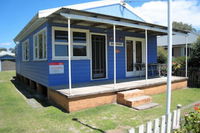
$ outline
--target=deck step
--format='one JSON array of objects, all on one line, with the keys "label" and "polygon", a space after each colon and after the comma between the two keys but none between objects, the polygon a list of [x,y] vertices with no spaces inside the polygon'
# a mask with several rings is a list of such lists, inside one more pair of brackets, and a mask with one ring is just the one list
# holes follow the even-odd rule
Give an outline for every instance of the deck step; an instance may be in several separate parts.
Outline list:
[{"label": "deck step", "polygon": [[120,99],[121,98],[127,99],[140,96],[144,95],[144,90],[134,89],[135,90],[131,90],[120,92],[119,91],[117,95]]},{"label": "deck step", "polygon": [[125,99],[126,103],[125,104],[130,107],[137,106],[145,104],[152,102],[152,97],[144,95],[144,96],[135,97],[133,98]]},{"label": "deck step", "polygon": [[145,104],[137,106],[133,106],[134,109],[138,110],[142,110],[149,109],[155,107],[159,105],[158,103],[148,103],[146,104]]}]

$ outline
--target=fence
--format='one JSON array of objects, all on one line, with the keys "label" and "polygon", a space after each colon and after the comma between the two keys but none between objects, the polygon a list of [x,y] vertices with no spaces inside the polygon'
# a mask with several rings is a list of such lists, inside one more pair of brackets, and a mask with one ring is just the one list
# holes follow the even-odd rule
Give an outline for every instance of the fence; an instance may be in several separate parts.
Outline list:
[{"label": "fence", "polygon": [[169,117],[170,121],[170,128],[172,132],[175,128],[176,129],[180,128],[180,106],[176,106],[179,108],[176,110],[175,110],[166,117],[166,115],[164,115],[160,118],[158,118],[152,121],[147,122],[146,125],[143,124],[137,127],[138,128],[133,128],[129,130],[129,133],[166,133],[166,128],[167,124],[166,122]]},{"label": "fence", "polygon": [[[195,87],[200,88],[200,69],[198,68],[193,68],[195,67],[191,68],[188,68],[188,86],[191,87]],[[176,76],[185,76],[185,69],[179,69],[181,70],[177,70],[174,74]]]}]

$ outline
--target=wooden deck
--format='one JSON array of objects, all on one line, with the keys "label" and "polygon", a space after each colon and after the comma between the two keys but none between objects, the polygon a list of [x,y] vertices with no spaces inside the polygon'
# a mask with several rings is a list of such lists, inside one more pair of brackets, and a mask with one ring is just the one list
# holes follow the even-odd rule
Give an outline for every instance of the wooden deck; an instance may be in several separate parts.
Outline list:
[{"label": "wooden deck", "polygon": [[[73,98],[87,96],[99,94],[109,93],[112,92],[117,92],[132,89],[145,88],[149,87],[158,86],[164,84],[166,84],[167,80],[167,78],[165,77],[159,77],[161,78],[156,78],[145,80],[144,79],[140,80],[134,80],[129,79],[121,81],[118,81],[117,86],[114,90],[114,88],[113,83],[109,82],[103,82],[84,84],[76,86],[71,90],[71,94],[69,93],[69,89],[62,89],[56,90],[57,92],[62,94],[68,97],[69,98]],[[187,78],[185,77],[177,77],[173,76],[172,78],[172,82],[175,82],[187,80]]]}]

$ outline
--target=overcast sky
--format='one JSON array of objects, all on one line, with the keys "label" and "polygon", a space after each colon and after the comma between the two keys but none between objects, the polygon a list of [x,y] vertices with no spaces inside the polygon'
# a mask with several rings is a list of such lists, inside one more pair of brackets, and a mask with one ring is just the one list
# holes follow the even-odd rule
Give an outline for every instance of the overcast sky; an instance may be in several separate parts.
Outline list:
[{"label": "overcast sky", "polygon": [[[10,48],[15,46],[13,39],[31,19],[39,10],[74,4],[82,3],[91,1],[95,1],[93,0],[0,0],[0,14],[1,18],[0,25],[0,47]],[[167,23],[167,1],[165,0],[127,0],[129,4],[133,6],[142,17],[148,22],[164,25],[168,24]],[[174,0],[173,5],[173,20],[176,21],[180,22],[181,21],[185,23],[192,24],[195,28],[200,29],[200,0]]]}]

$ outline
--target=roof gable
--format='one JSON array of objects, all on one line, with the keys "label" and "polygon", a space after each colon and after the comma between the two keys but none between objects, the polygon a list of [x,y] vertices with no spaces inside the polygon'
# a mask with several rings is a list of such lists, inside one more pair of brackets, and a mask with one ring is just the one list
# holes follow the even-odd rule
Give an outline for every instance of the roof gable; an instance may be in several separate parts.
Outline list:
[{"label": "roof gable", "polygon": [[136,20],[140,21],[145,22],[143,18],[142,18],[138,12],[136,12],[134,8],[123,1],[121,0],[100,0],[102,1],[97,1],[84,3],[72,5],[61,7],[44,10],[39,11],[38,16],[39,18],[46,17],[57,11],[62,8],[66,8],[78,10],[82,10],[89,11],[93,12],[98,13],[115,16],[125,18]]},{"label": "roof gable", "polygon": [[123,18],[131,19],[139,21],[143,21],[144,23],[144,20],[140,17],[125,7],[120,4],[113,4],[115,5],[111,5],[99,7],[87,9],[84,11],[88,11],[98,13],[109,15]]}]

